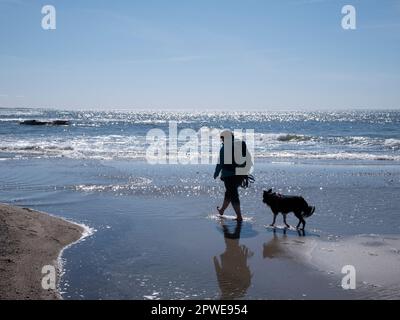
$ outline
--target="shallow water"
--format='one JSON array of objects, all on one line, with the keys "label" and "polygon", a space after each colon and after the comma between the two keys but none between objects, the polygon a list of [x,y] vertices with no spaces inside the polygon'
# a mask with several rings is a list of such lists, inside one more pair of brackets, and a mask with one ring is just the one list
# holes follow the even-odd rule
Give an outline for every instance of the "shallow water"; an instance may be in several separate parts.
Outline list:
[{"label": "shallow water", "polygon": [[[0,201],[45,211],[83,223],[97,230],[93,236],[64,251],[66,273],[60,282],[64,298],[81,299],[211,299],[224,298],[249,299],[300,298],[398,298],[399,286],[393,279],[400,278],[397,271],[400,197],[400,111],[286,112],[180,112],[68,111],[37,109],[0,109]],[[240,191],[243,210],[246,218],[240,230],[232,219],[233,211],[226,212],[228,219],[219,219],[214,209],[221,204],[224,191],[222,181],[212,179],[213,165],[150,165],[144,161],[147,131],[156,128],[168,133],[170,121],[177,122],[178,130],[190,128],[196,131],[203,127],[214,128],[251,129],[255,131],[255,184],[248,189]],[[301,195],[318,209],[307,221],[305,238],[292,230],[264,228],[272,221],[271,211],[262,202],[262,190],[271,188],[284,194]],[[350,263],[358,264],[360,275],[356,291],[344,291],[341,287],[341,264]],[[66,119],[72,123],[68,126],[22,126],[18,122],[31,119],[44,120]],[[377,257],[388,263],[387,270],[376,263]],[[374,238],[370,241],[360,241],[363,234]],[[298,221],[291,215],[287,219],[293,226]],[[381,285],[382,273],[389,275]],[[218,153],[219,144],[209,149]],[[384,240],[392,238],[389,248]],[[190,156],[198,156],[195,150]]]},{"label": "shallow water", "polygon": [[[295,298],[303,299],[324,298],[367,298],[395,297],[398,291],[395,282],[371,289],[362,278],[356,291],[345,291],[340,288],[341,278],[339,267],[346,255],[340,255],[342,260],[331,268],[308,259],[312,254],[307,245],[313,241],[332,241],[347,246],[354,242],[345,240],[361,234],[397,235],[400,230],[398,211],[400,207],[400,169],[398,165],[370,164],[350,165],[346,162],[326,163],[311,161],[307,163],[274,163],[259,160],[255,167],[256,183],[246,190],[241,190],[242,205],[247,219],[238,231],[235,221],[217,219],[214,208],[221,203],[223,193],[222,182],[212,180],[213,167],[204,165],[162,165],[152,166],[140,161],[68,159],[31,159],[8,159],[0,162],[0,201],[45,211],[87,224],[97,230],[93,236],[65,251],[66,271],[61,283],[64,298],[83,299],[215,299],[219,298],[256,299]],[[273,220],[270,211],[262,202],[262,190],[270,187],[285,194],[301,194],[318,209],[307,221],[306,237],[300,237],[295,233],[274,232],[264,227]],[[292,215],[287,220],[293,225],[297,222]],[[378,255],[381,247],[373,246]],[[353,247],[361,248],[359,243]]]}]

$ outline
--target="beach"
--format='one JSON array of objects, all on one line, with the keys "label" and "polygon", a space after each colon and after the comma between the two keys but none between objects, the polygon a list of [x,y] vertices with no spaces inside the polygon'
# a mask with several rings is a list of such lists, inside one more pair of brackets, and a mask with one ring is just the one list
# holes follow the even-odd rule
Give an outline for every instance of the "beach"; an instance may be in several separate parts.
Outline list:
[{"label": "beach", "polygon": [[15,300],[45,300],[60,299],[61,297],[57,290],[44,290],[41,285],[43,276],[42,271],[43,266],[49,265],[54,267],[58,272],[57,279],[61,271],[59,257],[61,251],[67,246],[75,242],[81,238],[83,232],[83,228],[65,220],[26,208],[13,207],[8,205],[0,204],[0,272],[0,299]]},{"label": "beach", "polygon": [[[288,300],[324,300],[400,300],[400,0],[380,1],[289,0],[279,1],[52,1],[0,0],[0,35],[3,39],[0,56],[0,306],[3,300],[54,300],[67,305],[74,301],[99,301],[110,300],[134,301],[125,305],[142,318],[230,315],[253,316],[258,300],[264,313],[287,311]],[[285,300],[283,308],[275,308],[271,300]]]},{"label": "beach", "polygon": [[[62,299],[134,299],[138,300],[179,299],[219,300],[226,299],[399,299],[400,225],[398,214],[400,206],[399,113],[275,113],[204,114],[160,113],[92,113],[37,110],[5,110],[0,128],[0,202],[51,214],[90,227],[92,235],[64,250],[61,259],[62,270],[58,290]],[[230,207],[222,219],[215,208],[221,205],[225,189],[221,180],[213,180],[214,164],[149,164],[144,157],[146,134],[153,127],[168,130],[168,120],[177,120],[180,128],[189,127],[197,130],[206,124],[216,127],[256,128],[256,138],[254,174],[256,181],[247,189],[239,189],[244,221],[240,226],[233,220],[235,214]],[[263,190],[270,189],[281,194],[300,195],[317,210],[307,221],[305,235],[281,228],[283,223],[281,214],[277,219],[277,230],[267,227],[272,221],[272,212],[262,201]],[[48,126],[32,127],[19,125],[18,120],[35,118],[46,122],[64,117],[70,119],[71,125],[62,127]],[[349,265],[356,269],[356,289],[344,289],[342,268]],[[54,260],[62,248],[75,239],[61,240],[50,261]],[[290,213],[288,223],[294,227],[298,220]],[[20,242],[21,249],[30,248],[30,241]],[[29,229],[34,220],[23,220]],[[21,286],[31,280],[20,277]],[[46,236],[51,230],[46,228],[41,235]],[[10,243],[11,236],[2,237]]]},{"label": "beach", "polygon": [[[64,273],[60,281],[60,293],[64,299],[310,299],[399,299],[398,267],[400,247],[398,218],[400,174],[398,167],[389,164],[377,166],[372,165],[350,166],[346,164],[294,164],[261,162],[257,164],[257,183],[240,193],[245,221],[239,227],[234,220],[233,210],[229,207],[224,218],[217,216],[216,207],[222,201],[223,189],[221,181],[211,179],[212,166],[150,166],[146,163],[119,161],[81,161],[64,159],[32,160],[26,161],[8,162],[1,174],[8,183],[3,185],[1,201],[12,199],[13,204],[51,213],[87,225],[96,230],[92,236],[63,251]],[[272,214],[262,201],[262,189],[273,185],[275,190],[284,194],[301,194],[318,209],[307,221],[305,236],[299,235],[296,231],[266,228],[272,222]],[[357,290],[345,290],[341,287],[342,267],[349,264],[357,269]],[[287,219],[292,226],[298,222],[292,214]],[[277,225],[282,226],[282,217],[278,216]]]}]

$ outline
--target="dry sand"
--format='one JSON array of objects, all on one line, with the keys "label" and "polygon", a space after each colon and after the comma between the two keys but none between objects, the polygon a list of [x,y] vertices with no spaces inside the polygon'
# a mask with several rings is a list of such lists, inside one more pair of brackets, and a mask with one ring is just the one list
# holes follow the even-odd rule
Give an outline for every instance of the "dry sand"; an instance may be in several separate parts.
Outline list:
[{"label": "dry sand", "polygon": [[44,290],[41,284],[43,275],[42,270],[43,266],[48,265],[54,266],[58,270],[57,279],[60,273],[58,259],[60,253],[63,248],[80,239],[83,233],[84,229],[80,226],[59,218],[25,208],[21,208],[0,204],[0,299],[60,299],[61,297],[56,290]]}]

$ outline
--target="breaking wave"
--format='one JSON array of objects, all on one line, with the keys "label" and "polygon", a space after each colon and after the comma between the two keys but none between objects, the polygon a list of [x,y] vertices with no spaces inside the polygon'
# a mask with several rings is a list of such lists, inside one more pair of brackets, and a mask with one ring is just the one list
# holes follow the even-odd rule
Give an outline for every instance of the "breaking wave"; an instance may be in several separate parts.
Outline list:
[{"label": "breaking wave", "polygon": [[385,147],[391,148],[391,149],[395,150],[399,150],[400,148],[400,140],[398,139],[386,139],[384,143]]},{"label": "breaking wave", "polygon": [[[400,161],[400,139],[383,139],[364,137],[316,137],[294,134],[260,134],[255,135],[254,151],[256,158],[314,159],[345,160],[381,160]],[[35,139],[17,140],[11,137],[0,140],[0,153],[5,154],[10,158],[10,154],[22,157],[28,157],[32,156],[48,158],[55,157],[63,157],[75,159],[99,159],[103,160],[120,159],[137,159],[144,160],[146,156],[146,151],[149,145],[145,136],[134,136],[111,135],[107,136],[75,137],[65,140],[58,138],[52,139],[48,136],[44,142],[40,137]],[[197,152],[193,150],[188,157],[193,158],[200,157],[200,147]],[[210,152],[215,156],[219,150],[210,147]],[[184,144],[179,142],[178,147]]]},{"label": "breaking wave", "polygon": [[299,141],[308,141],[313,139],[313,137],[310,137],[305,135],[287,134],[282,134],[284,135],[279,135],[277,138],[277,140],[282,142]]},{"label": "breaking wave", "polygon": [[[39,158],[63,157],[75,159],[134,159],[145,160],[149,145],[145,137],[151,128],[161,129],[166,135],[163,142],[168,147],[169,121],[176,121],[179,130],[190,128],[197,132],[203,127],[221,129],[225,127],[236,129],[254,129],[254,154],[256,158],[319,159],[382,160],[399,161],[400,153],[400,113],[395,111],[319,112],[170,112],[148,111],[139,112],[117,111],[65,111],[38,109],[0,109],[0,159],[15,159],[34,157]],[[18,122],[26,119],[41,119],[45,121],[52,119],[68,119],[72,125],[61,127],[40,127],[20,126]],[[188,158],[197,157],[208,147],[202,148],[203,140],[199,143],[199,148],[188,153]],[[213,156],[218,155],[219,141],[217,136],[216,144],[209,145],[209,150]],[[178,141],[178,148],[184,145],[187,141]]]}]

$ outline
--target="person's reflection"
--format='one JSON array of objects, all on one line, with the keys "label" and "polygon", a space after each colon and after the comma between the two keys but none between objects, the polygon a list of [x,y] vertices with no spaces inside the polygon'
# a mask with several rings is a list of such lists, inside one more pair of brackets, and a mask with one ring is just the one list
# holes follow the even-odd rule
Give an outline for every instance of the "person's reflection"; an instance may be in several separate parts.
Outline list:
[{"label": "person's reflection", "polygon": [[221,292],[221,299],[233,299],[243,297],[246,293],[251,283],[251,279],[252,275],[246,260],[254,254],[245,246],[239,244],[240,235],[242,226],[242,222],[237,222],[233,232],[230,231],[227,225],[222,222],[224,237],[226,248],[224,253],[220,255],[220,262],[217,257],[214,257],[214,264],[218,282]]}]

